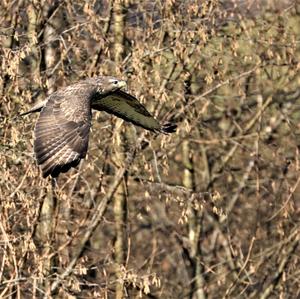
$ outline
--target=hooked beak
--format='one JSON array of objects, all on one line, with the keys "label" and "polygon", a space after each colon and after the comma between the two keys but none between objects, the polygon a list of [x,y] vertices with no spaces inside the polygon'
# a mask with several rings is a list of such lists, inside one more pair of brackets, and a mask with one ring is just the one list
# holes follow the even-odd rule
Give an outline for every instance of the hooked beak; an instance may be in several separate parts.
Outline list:
[{"label": "hooked beak", "polygon": [[118,89],[125,88],[127,87],[127,85],[126,81],[122,80],[120,80],[117,85],[118,85]]}]

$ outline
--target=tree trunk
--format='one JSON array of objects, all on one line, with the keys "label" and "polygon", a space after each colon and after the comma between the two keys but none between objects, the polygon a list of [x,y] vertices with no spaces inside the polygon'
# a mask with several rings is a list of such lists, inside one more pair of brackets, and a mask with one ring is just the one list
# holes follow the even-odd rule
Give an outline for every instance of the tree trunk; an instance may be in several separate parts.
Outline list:
[{"label": "tree trunk", "polygon": [[[125,263],[126,243],[127,239],[126,234],[127,210],[126,187],[126,180],[124,175],[123,183],[120,184],[115,195],[114,200],[115,235],[115,242],[114,246],[115,258],[115,269],[117,278],[116,289],[116,299],[120,299],[124,298],[124,288],[123,273],[122,269]],[[116,67],[116,73],[120,72],[119,66],[122,62],[124,51],[124,25],[125,1],[118,0],[114,2],[113,12],[114,20],[114,51]],[[116,123],[116,127],[119,128],[116,135],[115,150],[116,159],[118,162],[120,168],[125,161],[126,142],[127,144],[126,134],[121,131],[122,127],[121,126],[122,120],[118,119]]]},{"label": "tree trunk", "polygon": [[[192,276],[190,299],[205,299],[204,286],[204,280],[202,274],[201,255],[200,244],[199,240],[201,233],[201,226],[202,212],[193,208],[192,204],[190,202],[188,209],[188,223],[190,247],[190,252],[189,254],[192,261]],[[195,190],[194,170],[193,161],[191,154],[190,146],[188,141],[184,141],[182,147],[182,151],[184,167],[183,181],[183,185],[187,188],[191,190]]]}]

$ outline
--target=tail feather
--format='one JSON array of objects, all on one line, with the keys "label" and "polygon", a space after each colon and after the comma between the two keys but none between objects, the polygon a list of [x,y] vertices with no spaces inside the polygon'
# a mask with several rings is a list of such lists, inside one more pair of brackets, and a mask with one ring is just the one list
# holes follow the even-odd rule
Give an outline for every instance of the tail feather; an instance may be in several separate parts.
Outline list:
[{"label": "tail feather", "polygon": [[28,114],[36,112],[40,112],[45,105],[47,101],[48,100],[45,100],[37,104],[32,108],[28,111],[24,112],[18,115],[20,116],[24,116]]}]

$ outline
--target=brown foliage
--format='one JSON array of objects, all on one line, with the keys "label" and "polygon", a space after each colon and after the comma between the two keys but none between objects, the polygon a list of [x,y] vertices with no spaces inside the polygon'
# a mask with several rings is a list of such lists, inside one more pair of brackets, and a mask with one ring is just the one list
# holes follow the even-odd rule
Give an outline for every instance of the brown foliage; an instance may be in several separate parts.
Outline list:
[{"label": "brown foliage", "polygon": [[[277,6],[274,1],[106,1],[18,1],[1,1],[0,8],[0,91],[1,95],[0,118],[0,201],[0,298],[41,298],[45,296],[56,298],[115,298],[116,288],[127,298],[299,298],[299,206],[300,92],[299,4],[295,1],[283,1]],[[88,156],[78,168],[59,177],[57,185],[42,179],[32,154],[32,132],[37,115],[18,118],[19,114],[56,89],[88,76],[101,74],[119,77],[128,81],[129,89],[162,121],[171,120],[178,123],[178,132],[169,136],[157,136],[98,111],[94,116]],[[118,218],[111,200],[121,195],[123,214]],[[119,247],[115,246],[116,238],[121,242]]]}]

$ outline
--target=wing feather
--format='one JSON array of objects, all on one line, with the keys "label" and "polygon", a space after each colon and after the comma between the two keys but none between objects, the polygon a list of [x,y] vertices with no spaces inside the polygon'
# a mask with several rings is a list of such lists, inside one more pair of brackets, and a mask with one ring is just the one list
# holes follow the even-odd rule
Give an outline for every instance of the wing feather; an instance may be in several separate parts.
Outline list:
[{"label": "wing feather", "polygon": [[[34,150],[37,162],[40,166],[44,177],[50,175],[54,177],[58,176],[62,172],[66,172],[72,167],[77,166],[81,159],[85,157],[88,146],[90,123],[90,107],[89,103],[84,96],[68,95],[57,93],[53,93],[49,98],[46,104],[42,110],[39,118],[36,124],[34,132],[35,137],[34,142]],[[71,106],[74,107],[74,114],[66,113],[65,107]],[[71,103],[67,106],[66,101]]]},{"label": "wing feather", "polygon": [[110,94],[105,97],[99,98],[92,100],[92,108],[98,110],[107,112],[115,115],[121,118],[134,124],[142,127],[148,130],[156,132],[168,133],[174,131],[174,125],[171,131],[168,130],[168,126],[161,125],[147,110],[135,97],[121,90],[119,90]]}]

